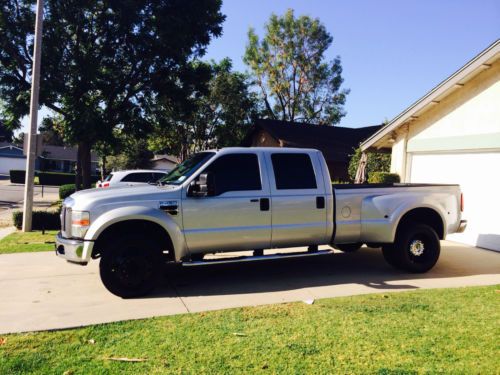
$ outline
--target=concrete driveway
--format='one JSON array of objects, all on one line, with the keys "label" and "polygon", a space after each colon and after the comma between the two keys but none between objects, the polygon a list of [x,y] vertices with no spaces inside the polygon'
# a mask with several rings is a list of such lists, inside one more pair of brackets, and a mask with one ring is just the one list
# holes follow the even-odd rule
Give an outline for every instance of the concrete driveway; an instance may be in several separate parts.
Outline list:
[{"label": "concrete driveway", "polygon": [[379,250],[364,248],[358,252],[350,254],[338,253],[307,258],[249,263],[189,267],[172,266],[168,269],[165,283],[152,295],[142,299],[123,300],[107,292],[99,278],[97,260],[85,267],[69,264],[58,258],[52,253],[32,253],[0,255],[0,333],[67,328],[114,321],[228,308],[380,292],[391,292],[424,288],[438,288],[500,284],[500,253],[470,247],[450,242],[443,242],[442,255],[435,268],[427,274],[419,275],[401,273],[386,265]]}]

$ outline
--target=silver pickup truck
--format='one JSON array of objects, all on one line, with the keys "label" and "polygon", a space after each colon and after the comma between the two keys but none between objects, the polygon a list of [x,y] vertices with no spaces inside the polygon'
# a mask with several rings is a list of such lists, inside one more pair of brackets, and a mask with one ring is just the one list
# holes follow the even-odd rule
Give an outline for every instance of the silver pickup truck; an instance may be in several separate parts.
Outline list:
[{"label": "silver pickup truck", "polygon": [[[320,151],[310,149],[276,148],[226,148],[219,150],[200,152],[181,164],[155,185],[86,190],[75,193],[64,201],[61,216],[61,229],[56,238],[56,254],[71,262],[85,265],[92,259],[100,258],[100,276],[108,291],[125,298],[144,295],[155,287],[164,263],[171,262],[194,265],[228,262],[232,259],[204,260],[204,256],[209,253],[252,250],[251,256],[233,259],[239,261],[256,260],[288,256],[313,256],[324,253],[317,246],[327,244],[346,252],[354,251],[366,244],[373,248],[381,247],[386,261],[396,268],[411,272],[426,272],[434,266],[440,254],[440,242],[447,234],[463,231],[467,223],[461,217],[462,196],[458,185],[391,184],[387,185],[332,185],[326,163]],[[264,249],[298,247],[308,247],[305,252],[265,255]]]}]

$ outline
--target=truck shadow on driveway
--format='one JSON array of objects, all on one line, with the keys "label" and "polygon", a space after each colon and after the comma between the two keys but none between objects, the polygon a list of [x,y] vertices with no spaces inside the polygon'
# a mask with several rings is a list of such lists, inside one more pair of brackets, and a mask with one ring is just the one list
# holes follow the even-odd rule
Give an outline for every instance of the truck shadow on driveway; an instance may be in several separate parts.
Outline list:
[{"label": "truck shadow on driveway", "polygon": [[[324,255],[308,258],[297,258],[256,262],[210,265],[193,267],[167,266],[165,285],[161,286],[148,297],[150,298],[170,296],[173,289],[179,297],[185,297],[284,292],[315,287],[321,296],[323,287],[341,287],[345,285],[346,290],[357,285],[362,285],[375,290],[416,289],[415,281],[426,279],[436,280],[428,287],[440,287],[440,279],[487,274],[496,274],[500,269],[500,254],[485,250],[455,244],[443,247],[441,257],[437,265],[426,274],[412,274],[399,271],[386,264],[379,249],[363,248],[355,253],[340,253]],[[339,295],[348,294],[339,290]]]}]

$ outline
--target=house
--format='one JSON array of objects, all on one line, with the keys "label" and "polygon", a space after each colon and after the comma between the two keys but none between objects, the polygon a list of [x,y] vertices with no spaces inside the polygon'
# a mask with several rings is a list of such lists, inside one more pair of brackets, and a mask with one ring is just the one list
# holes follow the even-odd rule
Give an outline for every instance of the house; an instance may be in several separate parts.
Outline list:
[{"label": "house", "polygon": [[167,155],[161,154],[163,155],[155,155],[153,159],[151,161],[152,165],[152,169],[158,170],[169,171],[175,168],[179,162],[177,158],[177,157],[171,155]]},{"label": "house", "polygon": [[[35,161],[35,170],[58,172],[73,172],[76,164],[77,149],[72,147],[68,147],[47,145],[43,145],[41,155]],[[9,143],[0,143],[0,174],[9,174],[11,170],[26,170],[26,157],[23,152],[23,148]],[[96,153],[91,152],[91,167],[93,172],[98,170],[98,158]]]},{"label": "house", "polygon": [[333,126],[315,125],[300,123],[293,123],[275,120],[257,120],[241,144],[248,147],[286,147],[313,148],[322,151],[325,158],[333,181],[349,181],[348,170],[349,161],[354,149],[358,147],[361,141],[367,138],[381,128],[381,125],[372,126],[357,128],[352,128]]},{"label": "house", "polygon": [[10,170],[25,170],[26,164],[26,158],[23,153],[23,149],[17,146],[10,143],[4,142],[0,142],[0,174],[8,175]]},{"label": "house", "polygon": [[366,140],[361,146],[363,151],[391,151],[391,170],[401,176],[402,181],[416,183],[460,183],[464,196],[464,208],[463,217],[468,220],[468,227],[464,233],[451,235],[449,239],[489,249],[500,250],[500,226],[498,216],[500,209],[499,187],[500,180],[500,39],[491,45],[413,104],[381,129]]}]

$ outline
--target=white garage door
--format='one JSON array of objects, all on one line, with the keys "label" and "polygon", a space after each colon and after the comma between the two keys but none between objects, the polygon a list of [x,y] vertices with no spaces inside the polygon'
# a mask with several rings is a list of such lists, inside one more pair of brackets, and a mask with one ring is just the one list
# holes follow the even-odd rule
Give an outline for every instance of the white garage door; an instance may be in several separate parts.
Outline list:
[{"label": "white garage door", "polygon": [[500,251],[500,152],[481,153],[413,154],[411,162],[411,171],[410,178],[411,182],[426,183],[460,183],[464,196],[464,207],[463,218],[468,220],[468,225],[465,233],[449,235],[448,239],[489,249]]},{"label": "white garage door", "polygon": [[22,158],[16,158],[0,157],[0,174],[9,174],[10,169],[11,170],[25,170],[26,168],[26,159]]}]

